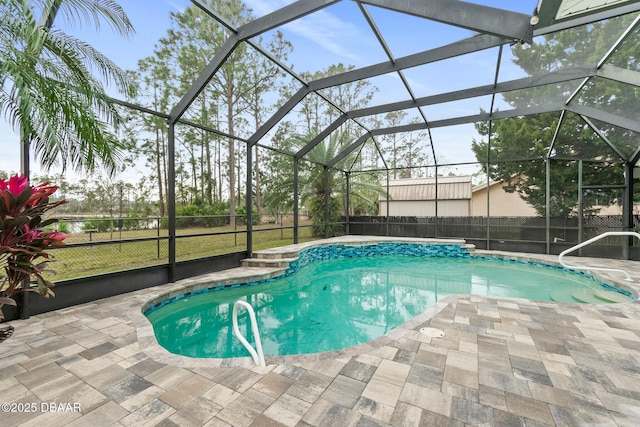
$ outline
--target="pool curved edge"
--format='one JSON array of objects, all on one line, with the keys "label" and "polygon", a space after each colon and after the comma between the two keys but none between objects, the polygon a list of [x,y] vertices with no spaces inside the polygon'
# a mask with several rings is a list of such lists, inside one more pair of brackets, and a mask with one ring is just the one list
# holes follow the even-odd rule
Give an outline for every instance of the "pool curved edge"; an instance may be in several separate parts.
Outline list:
[{"label": "pool curved edge", "polygon": [[[312,363],[317,361],[329,359],[336,360],[373,352],[409,334],[415,335],[411,338],[428,343],[431,342],[431,338],[421,334],[416,328],[429,320],[443,310],[452,302],[460,298],[467,298],[471,295],[460,294],[444,297],[422,313],[381,336],[365,343],[339,350],[308,354],[277,356],[265,356],[265,361],[267,366],[285,363],[294,364]],[[188,368],[213,368],[240,367],[260,369],[265,369],[257,366],[250,356],[230,358],[195,358],[171,353],[158,343],[152,326],[141,308],[132,308],[127,314],[136,329],[140,350],[147,354],[153,360],[173,366]]]},{"label": "pool curved edge", "polygon": [[[507,260],[520,261],[548,266],[556,267],[588,275],[604,283],[628,292],[636,299],[631,302],[621,304],[629,304],[640,300],[640,276],[637,277],[637,281],[633,282],[626,281],[619,273],[585,269],[577,270],[568,269],[564,267],[559,263],[557,255],[549,255],[522,253],[518,253],[488,250],[479,250],[477,249],[473,251],[472,256],[489,256],[492,258]],[[602,260],[601,264],[605,264],[607,258],[598,258]],[[566,305],[572,303],[562,303]],[[598,266],[604,266],[599,264]]]},{"label": "pool curved edge", "polygon": [[[259,266],[236,268],[183,280],[171,284],[158,286],[144,296],[145,301],[129,310],[128,315],[136,329],[140,349],[154,360],[174,366],[189,368],[206,367],[212,368],[231,367],[241,367],[264,369],[256,366],[251,357],[223,358],[194,358],[171,353],[158,343],[152,325],[143,313],[162,300],[209,287],[213,281],[218,286],[226,286],[278,277],[286,272],[286,266],[268,267],[263,264]],[[303,363],[312,363],[320,360],[345,358],[372,352],[409,334],[414,339],[429,343],[433,338],[421,334],[416,328],[429,320],[457,299],[474,297],[473,295],[461,294],[445,297],[422,313],[385,334],[368,342],[340,350],[309,354],[278,356],[265,356],[266,365],[286,363],[298,364]],[[469,248],[471,256],[491,257],[517,261],[523,261],[560,267],[558,262],[543,255],[481,250],[475,250],[473,245],[467,245],[464,240],[453,239],[390,238],[374,236],[343,236],[341,237],[276,248],[259,252],[267,254],[267,260],[279,253],[290,257],[310,248],[319,246],[342,245],[363,246],[382,242],[393,243],[449,244],[463,245]],[[611,275],[598,272],[587,272],[604,283],[609,283],[634,295],[636,299],[632,302],[619,304],[640,304],[640,285],[628,282]],[[499,300],[517,300],[517,298],[482,297]],[[548,302],[553,305],[574,305],[571,303]]]}]

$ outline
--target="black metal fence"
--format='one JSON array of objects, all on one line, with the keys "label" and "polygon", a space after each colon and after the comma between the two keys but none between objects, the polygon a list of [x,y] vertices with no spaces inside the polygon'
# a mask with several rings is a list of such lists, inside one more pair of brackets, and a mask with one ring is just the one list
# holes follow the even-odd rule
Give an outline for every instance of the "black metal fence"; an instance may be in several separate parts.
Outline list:
[{"label": "black metal fence", "polygon": [[[56,262],[51,264],[49,268],[57,273],[52,278],[55,282],[106,273],[167,264],[169,260],[169,240],[168,221],[166,217],[122,218],[94,218],[66,219],[56,224],[59,230],[71,236],[65,240],[66,246],[50,250]],[[218,216],[184,216],[176,218],[176,261],[180,262],[233,253],[243,252],[247,250],[247,233],[246,216],[238,215],[233,222],[228,214]],[[262,223],[253,225],[253,244],[255,250],[294,243],[293,223],[290,216],[279,215]],[[298,237],[303,241],[311,239],[311,231],[308,224],[302,221]]]},{"label": "black metal fence", "polygon": [[[353,216],[333,225],[332,230],[342,234],[437,238],[462,238],[480,248],[556,254],[567,248],[607,231],[623,231],[622,216],[586,216],[581,221],[577,218],[550,218],[548,225],[545,217],[407,217]],[[57,263],[50,265],[57,274],[52,280],[58,281],[112,272],[166,264],[169,256],[169,236],[166,218],[156,217],[139,218],[95,218],[64,220],[59,224],[62,231],[70,234],[66,246],[52,251]],[[247,250],[247,229],[245,216],[237,216],[234,222],[227,216],[178,217],[176,221],[176,261],[186,261]],[[281,215],[253,226],[253,250],[295,243],[292,217]],[[581,255],[623,257],[623,237],[610,237],[582,250]],[[298,241],[313,240],[310,221],[303,221],[299,223]],[[633,232],[640,230],[640,217],[635,216]],[[639,243],[631,240],[631,259]]]},{"label": "black metal fence", "polygon": [[[580,218],[549,218],[549,225],[545,217],[395,217],[373,216],[351,216],[348,220],[348,234],[408,237],[441,238],[462,238],[482,249],[492,249],[557,254],[570,247],[608,231],[640,231],[640,216],[634,216],[634,226],[632,230],[624,230],[622,216],[585,216],[580,223]],[[619,258],[625,257],[623,239],[631,240],[629,256],[633,259],[638,259],[638,241],[622,237],[612,236],[597,242],[580,251],[580,255]]]},{"label": "black metal fence", "polygon": [[[66,245],[49,251],[55,258],[45,273],[48,279],[55,282],[55,298],[44,298],[30,293],[18,298],[18,307],[4,306],[3,311],[7,320],[41,313],[166,283],[170,281],[235,267],[247,256],[247,230],[245,217],[236,217],[234,226],[230,216],[220,216],[178,217],[176,223],[176,263],[172,266],[169,260],[169,236],[167,219],[158,217],[132,218],[96,218],[66,219],[55,225],[59,230],[70,235],[65,241]],[[255,250],[295,243],[292,215],[279,214],[265,218],[261,223],[253,225],[253,246]],[[314,239],[311,232],[312,227],[306,219],[301,219],[297,234],[300,242]]]}]

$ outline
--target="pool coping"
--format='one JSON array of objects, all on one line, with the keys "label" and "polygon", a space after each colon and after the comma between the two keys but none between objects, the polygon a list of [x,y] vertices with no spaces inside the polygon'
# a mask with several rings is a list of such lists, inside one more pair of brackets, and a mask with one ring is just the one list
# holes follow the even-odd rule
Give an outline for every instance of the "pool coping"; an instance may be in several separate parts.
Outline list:
[{"label": "pool coping", "polygon": [[[199,276],[160,286],[147,289],[140,295],[145,301],[129,310],[127,314],[135,327],[140,348],[151,358],[162,363],[185,368],[253,367],[255,363],[251,357],[225,358],[196,358],[171,353],[159,344],[155,336],[152,325],[143,313],[159,301],[186,293],[212,286],[224,286],[278,277],[286,272],[286,267],[268,267],[258,263],[259,266],[245,266]],[[543,264],[558,267],[563,267],[548,256],[475,249],[474,245],[467,244],[464,239],[401,238],[374,236],[342,236],[333,238],[274,248],[262,251],[256,251],[253,259],[277,259],[278,255],[286,255],[290,260],[292,255],[314,247],[338,245],[353,246],[362,246],[380,243],[456,244],[468,248],[471,256],[479,256]],[[417,316],[400,325],[383,335],[368,342],[340,350],[309,354],[278,356],[265,356],[266,365],[273,365],[285,363],[299,364],[353,356],[372,351],[404,337],[408,334],[420,334],[416,328],[436,315],[450,304],[461,298],[468,298],[471,294],[460,294],[445,297]],[[638,298],[640,297],[640,285],[629,283],[608,273],[580,270],[589,274],[603,282],[628,291]],[[638,304],[639,299],[630,302],[617,304]],[[504,298],[500,299],[518,301],[522,298]],[[559,305],[575,305],[572,303],[555,303]],[[593,305],[611,305],[602,303]]]}]

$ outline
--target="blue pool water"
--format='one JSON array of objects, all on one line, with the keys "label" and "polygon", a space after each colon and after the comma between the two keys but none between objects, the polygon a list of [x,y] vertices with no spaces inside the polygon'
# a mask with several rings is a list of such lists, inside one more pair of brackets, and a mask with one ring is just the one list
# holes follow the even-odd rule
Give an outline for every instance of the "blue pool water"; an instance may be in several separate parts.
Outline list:
[{"label": "blue pool water", "polygon": [[[174,298],[171,302],[153,307],[145,313],[152,324],[159,343],[170,352],[187,356],[223,358],[248,356],[248,352],[232,333],[231,314],[234,302],[241,298],[254,306],[265,355],[289,355],[332,351],[360,344],[381,336],[423,312],[443,297],[454,294],[469,294],[567,302],[577,302],[572,295],[594,294],[603,291],[624,297],[624,291],[612,292],[590,276],[556,268],[492,259],[479,259],[462,254],[454,257],[390,255],[350,257],[322,260],[300,257],[300,264],[294,266],[294,272],[276,280]],[[241,309],[239,317],[240,330],[253,343],[247,313]]]}]

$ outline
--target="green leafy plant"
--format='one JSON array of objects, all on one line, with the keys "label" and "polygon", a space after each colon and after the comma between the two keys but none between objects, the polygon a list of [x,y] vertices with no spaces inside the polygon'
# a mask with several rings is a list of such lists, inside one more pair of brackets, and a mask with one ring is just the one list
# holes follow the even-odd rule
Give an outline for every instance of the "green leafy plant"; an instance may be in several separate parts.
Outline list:
[{"label": "green leafy plant", "polygon": [[99,232],[108,232],[113,222],[113,218],[106,216],[93,216],[88,218],[83,222],[82,226],[82,230],[96,230]]},{"label": "green leafy plant", "polygon": [[[237,220],[238,224],[245,225],[247,224],[247,211],[246,206],[241,206],[236,209]],[[260,216],[256,210],[252,208],[252,225],[256,225],[260,223]]]},{"label": "green leafy plant", "polygon": [[17,306],[14,295],[29,291],[36,292],[45,297],[55,296],[51,288],[55,285],[43,277],[44,266],[53,258],[46,250],[50,247],[64,245],[63,240],[69,236],[58,231],[43,231],[44,228],[59,221],[55,218],[44,219],[45,213],[67,201],[50,202],[49,198],[59,187],[46,183],[35,186],[30,186],[26,177],[18,174],[6,180],[0,179],[0,320],[4,319],[1,309],[3,305]]}]

